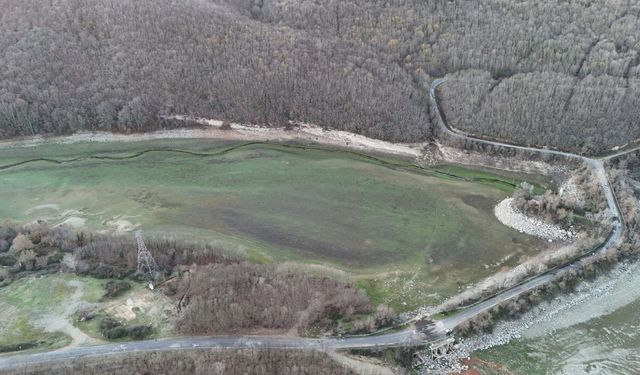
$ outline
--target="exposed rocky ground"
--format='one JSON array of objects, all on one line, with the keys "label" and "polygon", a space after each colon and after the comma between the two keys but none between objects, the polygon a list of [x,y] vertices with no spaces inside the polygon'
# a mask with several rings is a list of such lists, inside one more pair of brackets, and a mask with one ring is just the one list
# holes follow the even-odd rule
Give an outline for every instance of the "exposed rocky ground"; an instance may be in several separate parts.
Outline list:
[{"label": "exposed rocky ground", "polygon": [[[557,329],[581,322],[614,310],[632,300],[637,293],[633,287],[638,281],[638,273],[640,269],[640,264],[624,262],[620,264],[608,274],[600,276],[593,281],[580,283],[574,293],[562,295],[550,301],[544,302],[527,312],[517,320],[502,321],[498,322],[491,333],[466,338],[457,343],[455,351],[437,360],[428,360],[420,369],[420,374],[450,374],[464,371],[467,367],[460,363],[460,359],[467,358],[475,352],[506,344],[512,340],[531,336],[531,328],[536,327],[537,334],[542,334],[547,331]],[[600,298],[607,298],[609,303],[596,303]],[[431,358],[429,353],[424,351],[423,358]]]},{"label": "exposed rocky ground", "polygon": [[507,198],[496,205],[494,212],[496,217],[504,224],[512,228],[524,233],[542,238],[550,242],[557,241],[571,241],[577,236],[574,231],[565,230],[556,225],[546,223],[540,219],[526,215],[516,209],[513,205],[513,198]]}]

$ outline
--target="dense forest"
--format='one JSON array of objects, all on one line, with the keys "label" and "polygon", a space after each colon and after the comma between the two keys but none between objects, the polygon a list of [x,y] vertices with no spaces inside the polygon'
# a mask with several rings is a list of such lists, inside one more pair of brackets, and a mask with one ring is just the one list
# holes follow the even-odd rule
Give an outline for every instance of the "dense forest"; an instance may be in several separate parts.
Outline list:
[{"label": "dense forest", "polygon": [[192,267],[189,277],[183,277],[175,298],[185,297],[188,301],[176,324],[178,332],[189,335],[239,333],[248,333],[255,332],[256,328],[278,330],[296,328],[301,335],[313,331],[326,332],[338,318],[348,320],[357,315],[371,313],[371,305],[364,292],[349,284],[325,277],[320,277],[302,273],[279,272],[273,268],[245,263],[233,265],[212,264],[202,267]]},{"label": "dense forest", "polygon": [[2,0],[0,19],[0,63],[0,137],[46,133],[67,133],[81,129],[132,132],[179,125],[160,121],[162,115],[183,114],[276,126],[292,121],[302,121],[395,141],[421,141],[430,138],[432,129],[426,97],[426,89],[435,77],[451,77],[441,89],[442,107],[451,125],[477,134],[531,144],[594,153],[640,138],[640,54],[640,6],[637,2],[602,0],[535,1],[425,0],[366,1],[362,0],[141,0],[137,1],[95,0]]}]

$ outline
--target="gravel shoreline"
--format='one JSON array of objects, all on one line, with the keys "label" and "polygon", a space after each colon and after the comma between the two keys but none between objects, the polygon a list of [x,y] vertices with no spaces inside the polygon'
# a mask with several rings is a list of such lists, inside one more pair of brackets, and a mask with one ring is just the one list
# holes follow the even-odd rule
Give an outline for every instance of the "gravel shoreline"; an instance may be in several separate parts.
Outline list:
[{"label": "gravel shoreline", "polygon": [[556,225],[546,223],[540,219],[528,216],[518,211],[513,205],[513,198],[507,198],[496,205],[494,211],[496,218],[505,225],[524,233],[542,238],[550,242],[557,241],[571,241],[577,235],[573,232],[565,230]]},{"label": "gravel shoreline", "polygon": [[[602,315],[606,315],[625,305],[632,302],[636,296],[640,294],[634,287],[639,281],[640,264],[625,262],[615,267],[611,272],[600,276],[593,281],[580,283],[573,293],[562,295],[550,301],[543,302],[515,320],[503,320],[498,322],[491,333],[476,335],[461,340],[456,346],[455,351],[441,358],[434,360],[429,359],[420,369],[420,374],[444,374],[461,373],[469,368],[460,362],[461,359],[469,358],[476,352],[507,344],[512,340],[539,337],[558,329],[562,329]],[[591,310],[586,314],[577,312],[582,309]],[[429,352],[423,352],[423,358],[430,358]],[[628,291],[623,293],[615,291]]]},{"label": "gravel shoreline", "polygon": [[371,138],[358,134],[337,130],[326,130],[318,126],[310,124],[297,124],[291,130],[275,127],[265,127],[232,123],[229,130],[221,129],[223,121],[183,116],[172,116],[171,119],[193,121],[205,126],[201,128],[182,128],[162,130],[143,133],[125,134],[94,131],[83,131],[64,136],[36,136],[4,140],[0,140],[0,149],[15,147],[33,147],[49,144],[70,144],[88,142],[133,142],[162,139],[205,139],[251,141],[269,141],[280,142],[298,140],[313,142],[318,144],[348,148],[366,152],[375,152],[415,158],[421,157],[424,143],[394,143]]}]

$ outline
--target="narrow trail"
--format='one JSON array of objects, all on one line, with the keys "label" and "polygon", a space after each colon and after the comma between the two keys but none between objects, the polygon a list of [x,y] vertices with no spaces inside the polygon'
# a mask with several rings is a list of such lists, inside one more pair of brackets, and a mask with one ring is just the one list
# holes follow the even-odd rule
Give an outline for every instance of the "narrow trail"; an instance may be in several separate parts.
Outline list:
[{"label": "narrow trail", "polygon": [[68,281],[68,286],[74,288],[73,293],[65,300],[64,305],[56,307],[55,311],[42,315],[35,321],[35,325],[49,332],[60,331],[70,336],[72,340],[71,347],[93,343],[98,343],[101,341],[92,338],[78,328],[73,325],[70,321],[71,316],[75,313],[78,307],[83,305],[82,298],[84,294],[84,285],[81,281],[75,280]]}]

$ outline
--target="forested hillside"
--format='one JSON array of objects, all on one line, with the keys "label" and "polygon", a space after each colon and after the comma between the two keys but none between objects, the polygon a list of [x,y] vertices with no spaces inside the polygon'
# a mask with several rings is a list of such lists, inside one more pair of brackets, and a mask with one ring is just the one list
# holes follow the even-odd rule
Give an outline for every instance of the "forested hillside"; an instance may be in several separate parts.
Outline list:
[{"label": "forested hillside", "polygon": [[158,120],[162,114],[186,114],[260,124],[281,125],[292,119],[396,141],[419,141],[429,138],[431,130],[425,91],[432,79],[450,74],[451,80],[441,88],[442,106],[451,125],[482,135],[585,152],[598,152],[640,138],[640,21],[640,3],[632,1],[588,0],[550,1],[461,0],[444,2],[439,0],[149,0],[127,1],[105,0],[0,0],[0,64],[0,137],[80,130],[142,131],[171,125]]}]

